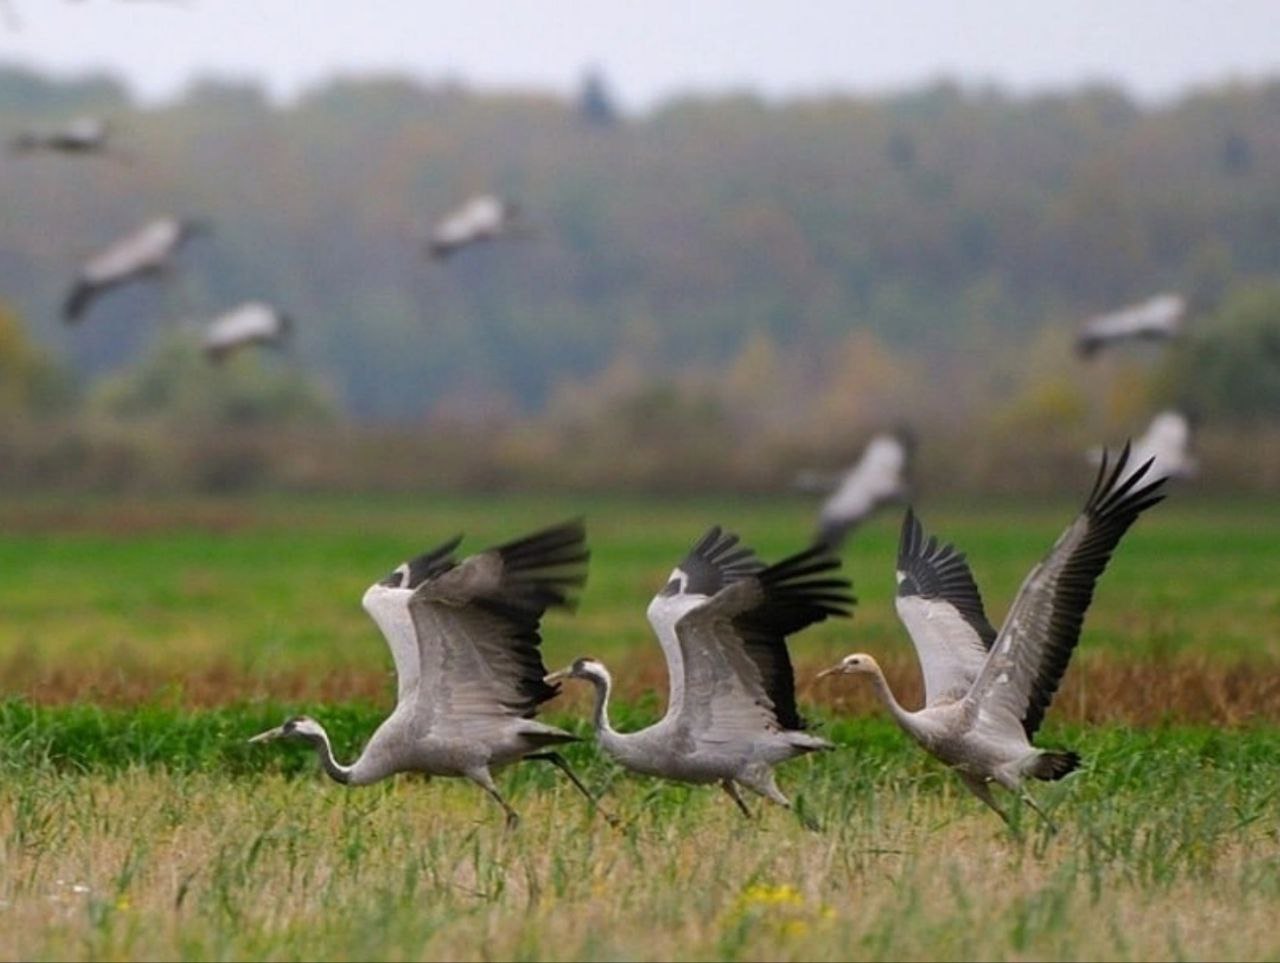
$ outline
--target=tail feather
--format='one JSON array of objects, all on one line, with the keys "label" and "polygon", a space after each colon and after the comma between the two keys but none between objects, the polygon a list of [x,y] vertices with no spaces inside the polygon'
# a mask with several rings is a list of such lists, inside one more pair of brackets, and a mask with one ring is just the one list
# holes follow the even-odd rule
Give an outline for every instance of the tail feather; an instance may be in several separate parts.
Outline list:
[{"label": "tail feather", "polygon": [[802,754],[817,751],[830,751],[836,749],[836,745],[826,739],[802,731],[787,731],[786,735],[788,744]]},{"label": "tail feather", "polygon": [[1045,781],[1055,781],[1064,777],[1078,768],[1081,760],[1079,754],[1073,751],[1044,751],[1035,761],[1028,773],[1033,777]]}]

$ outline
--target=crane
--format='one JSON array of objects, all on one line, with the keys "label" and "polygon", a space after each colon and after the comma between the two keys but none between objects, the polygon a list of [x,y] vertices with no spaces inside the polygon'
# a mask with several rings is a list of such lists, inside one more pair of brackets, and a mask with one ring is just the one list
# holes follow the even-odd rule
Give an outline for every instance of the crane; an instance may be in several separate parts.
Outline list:
[{"label": "crane", "polygon": [[547,761],[559,768],[594,805],[594,799],[555,747],[578,739],[570,733],[535,720],[539,706],[559,691],[544,681],[546,671],[540,652],[540,621],[547,608],[571,606],[570,591],[584,583],[587,558],[584,523],[573,520],[457,561],[453,555],[461,540],[459,536],[401,565],[366,591],[362,605],[385,635],[397,673],[397,704],[350,766],[336,762],[325,729],[314,719],[302,715],[249,739],[254,744],[282,738],[302,739],[315,747],[325,773],[342,785],[367,785],[403,771],[466,778],[480,786],[505,811],[508,829],[518,824],[518,815],[497,790],[492,771],[525,759]]},{"label": "crane", "polygon": [[107,151],[110,126],[103,118],[85,116],[76,118],[59,127],[24,131],[11,141],[10,148],[14,154],[24,154],[44,151],[73,155],[103,154]]},{"label": "crane", "polygon": [[181,247],[192,237],[209,231],[209,226],[203,221],[161,217],[149,222],[133,232],[118,239],[84,264],[64,305],[64,319],[70,323],[79,321],[92,302],[106,292],[130,282],[159,276],[168,270]]},{"label": "crane", "polygon": [[[1189,479],[1198,472],[1198,460],[1190,451],[1192,420],[1183,412],[1171,409],[1157,413],[1152,419],[1145,432],[1133,442],[1133,459],[1137,462],[1153,459],[1152,473],[1164,475],[1172,479]],[[1102,448],[1094,448],[1087,454],[1095,464],[1102,458]]]},{"label": "crane", "polygon": [[1078,332],[1076,345],[1077,351],[1083,358],[1090,358],[1103,349],[1115,344],[1133,340],[1167,341],[1177,337],[1181,332],[1182,321],[1187,307],[1185,299],[1178,294],[1166,293],[1112,312],[1094,316],[1085,321]]},{"label": "crane", "polygon": [[493,194],[482,194],[471,197],[459,207],[444,217],[433,229],[427,242],[429,255],[434,259],[442,260],[462,249],[482,241],[492,240],[510,233],[519,213],[517,204]]},{"label": "crane", "polygon": [[834,748],[830,742],[807,732],[796,707],[793,671],[786,643],[787,637],[830,616],[847,616],[854,601],[848,579],[833,576],[841,562],[823,545],[814,546],[767,568],[735,535],[712,527],[693,547],[649,606],[648,616],[666,657],[670,685],[667,712],[657,724],[633,733],[616,732],[607,711],[613,682],[606,666],[595,658],[583,657],[546,679],[551,684],[567,677],[587,681],[597,689],[593,718],[599,745],[605,753],[630,771],[695,784],[718,783],[746,817],[751,815],[737,788],[742,786],[788,809],[792,805],[776,784],[773,766],[802,754]]},{"label": "crane", "polygon": [[1020,795],[1053,827],[1023,787],[1024,779],[1058,780],[1078,768],[1078,753],[1037,748],[1031,744],[1074,651],[1097,581],[1122,536],[1142,512],[1162,500],[1163,477],[1149,481],[1150,461],[1131,471],[1128,444],[1111,469],[1104,455],[1092,490],[1081,512],[1023,583],[998,634],[987,620],[980,594],[963,554],[933,537],[926,540],[922,525],[910,509],[903,520],[897,567],[897,611],[917,650],[925,685],[925,707],[912,712],[899,704],[873,656],[854,653],[818,676],[869,674],[876,692],[900,727],[929,752],[954,769],[973,794],[1007,820],[1008,816],[991,793],[992,782]]},{"label": "crane", "polygon": [[[905,500],[909,490],[907,476],[914,448],[914,439],[908,431],[878,433],[870,439],[859,458],[837,481],[832,492],[820,509],[818,523],[818,540],[836,550],[855,527],[884,505]],[[813,479],[805,478],[811,488]]]},{"label": "crane", "polygon": [[202,345],[207,356],[211,361],[220,362],[242,348],[256,344],[278,346],[292,333],[293,323],[288,315],[271,305],[257,300],[241,304],[207,322],[202,335]]}]

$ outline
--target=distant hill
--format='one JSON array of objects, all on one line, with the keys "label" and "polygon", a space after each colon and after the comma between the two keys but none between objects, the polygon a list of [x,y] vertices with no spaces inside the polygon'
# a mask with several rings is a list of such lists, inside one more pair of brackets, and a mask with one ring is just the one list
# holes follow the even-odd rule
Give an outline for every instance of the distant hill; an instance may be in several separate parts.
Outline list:
[{"label": "distant hill", "polygon": [[[90,374],[120,368],[169,320],[209,313],[249,297],[269,298],[297,317],[299,363],[325,373],[353,414],[366,418],[416,418],[449,393],[537,409],[560,379],[600,371],[625,350],[671,368],[730,359],[761,332],[789,351],[815,353],[859,327],[897,349],[937,353],[981,348],[1170,287],[1209,304],[1232,278],[1280,273],[1280,82],[1203,91],[1168,106],[1148,109],[1105,87],[1025,99],[943,85],[883,98],[832,97],[774,105],[748,97],[673,101],[641,118],[606,126],[586,123],[577,104],[544,96],[482,95],[454,86],[427,87],[397,78],[336,82],[283,109],[251,85],[197,84],[178,105],[143,110],[109,77],[62,83],[8,68],[0,71],[0,135],[84,112],[106,113],[117,125],[132,161],[4,156],[0,163],[0,289],[56,354]],[[161,211],[210,217],[217,233],[183,255],[187,268],[167,291],[129,290],[102,300],[81,329],[65,331],[56,312],[79,258]],[[427,263],[414,237],[468,194],[496,190],[519,200],[532,236],[463,252],[444,264]]]}]

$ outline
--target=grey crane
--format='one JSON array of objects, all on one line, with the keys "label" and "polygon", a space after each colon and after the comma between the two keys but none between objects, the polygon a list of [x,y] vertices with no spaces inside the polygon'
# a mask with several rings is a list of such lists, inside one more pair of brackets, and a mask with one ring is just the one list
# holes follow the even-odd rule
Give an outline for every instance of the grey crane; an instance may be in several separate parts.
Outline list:
[{"label": "grey crane", "polygon": [[210,361],[221,362],[235,352],[252,345],[281,346],[292,332],[293,322],[288,315],[272,305],[258,301],[250,301],[242,304],[216,317],[207,323],[202,334],[202,346]]},{"label": "grey crane", "polygon": [[540,621],[547,608],[571,606],[570,592],[585,582],[585,530],[581,520],[565,523],[458,561],[453,557],[461,536],[403,564],[366,591],[362,604],[386,637],[397,673],[397,703],[391,715],[378,727],[355,762],[346,766],[335,761],[327,733],[313,718],[295,717],[249,741],[260,742],[291,736],[313,744],[325,772],[340,784],[367,785],[403,771],[466,778],[480,786],[506,813],[508,828],[518,823],[518,815],[497,791],[492,772],[520,760],[545,760],[557,766],[594,805],[594,799],[554,747],[577,740],[571,733],[535,720],[538,708],[559,690],[544,681],[546,671],[540,652]]},{"label": "grey crane", "polygon": [[926,540],[921,524],[910,509],[904,519],[898,556],[896,609],[915,646],[924,678],[925,706],[913,712],[900,706],[873,656],[855,653],[819,675],[866,674],[897,723],[920,745],[956,771],[967,788],[1006,820],[1008,816],[992,795],[991,782],[1021,795],[1038,814],[1044,815],[1022,786],[1025,779],[1058,780],[1077,768],[1080,758],[1076,752],[1040,749],[1031,743],[1055,694],[1075,646],[1098,579],[1122,536],[1141,513],[1161,500],[1164,477],[1140,485],[1149,472],[1149,462],[1131,471],[1128,445],[1110,470],[1105,456],[1083,510],[1023,582],[999,634],[987,620],[979,591],[963,554],[931,537]]},{"label": "grey crane", "polygon": [[80,320],[92,302],[106,292],[130,282],[159,276],[169,269],[179,250],[192,237],[209,231],[209,226],[203,221],[170,217],[162,217],[151,221],[129,234],[118,239],[84,264],[64,306],[64,319],[71,324]]},{"label": "grey crane", "polygon": [[471,197],[459,207],[444,217],[433,229],[427,242],[428,252],[433,259],[442,260],[462,249],[482,241],[492,240],[511,233],[519,214],[518,206],[510,200],[491,194],[482,194]]},{"label": "grey crane", "polygon": [[104,154],[107,150],[110,127],[105,119],[85,116],[73,119],[60,127],[27,130],[16,137],[10,143],[10,150],[16,154],[48,152],[76,155]]},{"label": "grey crane", "polygon": [[1187,307],[1185,299],[1177,294],[1163,293],[1142,302],[1112,312],[1091,317],[1081,326],[1076,343],[1077,352],[1084,358],[1090,358],[1106,347],[1127,341],[1138,340],[1166,341],[1177,337],[1181,332],[1182,321]]},{"label": "grey crane", "polygon": [[854,602],[847,579],[832,576],[841,564],[824,546],[814,546],[767,568],[736,536],[714,526],[699,540],[648,607],[648,617],[666,657],[670,684],[667,711],[659,722],[638,732],[624,733],[614,730],[607,715],[613,677],[598,659],[582,658],[547,678],[550,683],[569,676],[595,685],[594,722],[600,747],[628,771],[695,784],[718,783],[746,817],[751,814],[738,791],[739,784],[786,808],[792,805],[776,785],[773,766],[804,753],[834,748],[828,741],[808,733],[796,707],[793,672],[786,637],[829,616],[845,616]]},{"label": "grey crane", "polygon": [[870,439],[858,460],[832,486],[833,490],[819,511],[817,540],[836,550],[854,528],[884,505],[905,500],[909,490],[907,475],[914,449],[914,437],[906,430],[876,434]]},{"label": "grey crane", "polygon": [[[1153,460],[1152,474],[1164,475],[1172,479],[1189,479],[1198,472],[1198,460],[1190,453],[1192,422],[1188,415],[1180,411],[1171,409],[1155,414],[1145,432],[1134,441],[1132,455],[1134,461],[1140,463],[1149,459]],[[1090,450],[1089,457],[1095,464],[1100,461],[1103,451],[1101,447]]]}]

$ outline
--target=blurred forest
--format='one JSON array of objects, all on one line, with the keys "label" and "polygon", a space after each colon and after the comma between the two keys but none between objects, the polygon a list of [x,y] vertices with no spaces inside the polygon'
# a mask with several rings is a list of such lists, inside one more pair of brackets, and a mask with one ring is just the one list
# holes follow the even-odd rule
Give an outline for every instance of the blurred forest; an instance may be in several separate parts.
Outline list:
[{"label": "blurred forest", "polygon": [[[243,486],[556,485],[768,489],[783,486],[798,464],[840,465],[875,426],[908,421],[923,438],[922,467],[944,486],[1028,490],[1077,483],[1083,447],[1140,432],[1158,404],[1183,403],[1203,418],[1216,485],[1280,489],[1278,438],[1280,383],[1280,82],[1209,89],[1156,108],[1105,87],[1027,99],[942,83],[901,95],[766,102],[752,96],[672,101],[640,117],[613,113],[602,77],[590,74],[579,102],[544,95],[488,94],[394,78],[336,81],[282,107],[252,85],[205,81],[172,105],[143,109],[110,77],[61,80],[0,68],[0,135],[86,113],[109,117],[127,158],[2,157],[0,165],[0,455],[23,484]],[[80,259],[162,212],[210,218],[216,233],[186,249],[171,284],[132,287],[104,298],[81,327],[66,328],[57,313]],[[1086,365],[1072,356],[1072,334],[1081,318],[1168,289],[1190,298],[1189,337],[1171,350],[1125,349]],[[198,358],[186,320],[207,317],[248,297],[271,299],[297,319],[297,339],[283,355],[244,357],[216,370]],[[424,259],[420,238],[431,223],[471,193],[491,189],[518,200],[533,235],[464,251],[444,264]]]}]

